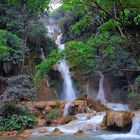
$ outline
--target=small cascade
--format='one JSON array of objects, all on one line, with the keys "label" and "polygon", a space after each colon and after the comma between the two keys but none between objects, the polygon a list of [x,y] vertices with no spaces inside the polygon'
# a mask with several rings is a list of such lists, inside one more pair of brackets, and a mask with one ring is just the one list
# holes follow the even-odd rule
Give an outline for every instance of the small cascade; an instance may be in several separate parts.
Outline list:
[{"label": "small cascade", "polygon": [[135,135],[140,135],[140,114],[136,114],[132,121],[132,127],[130,133],[130,134]]},{"label": "small cascade", "polygon": [[99,87],[99,91],[97,96],[97,100],[100,100],[101,103],[106,104],[107,102],[105,98],[104,90],[103,86],[104,78],[103,74],[100,72],[99,72],[101,77],[100,78]]},{"label": "small cascade", "polygon": [[71,107],[72,103],[70,100],[69,102],[67,102],[64,108],[64,112],[63,115],[64,117],[68,115],[69,113],[69,108]]},{"label": "small cascade", "polygon": [[128,105],[119,103],[108,103],[107,106],[109,108],[116,111],[122,111],[129,110]]},{"label": "small cascade", "polygon": [[49,18],[48,21],[47,26],[48,32],[48,36],[54,40],[56,39],[56,36],[59,32],[60,34],[60,27],[59,26],[53,18]]},{"label": "small cascade", "polygon": [[41,50],[40,48],[41,53],[40,57],[43,62],[45,58],[45,56],[44,51],[42,47]]}]

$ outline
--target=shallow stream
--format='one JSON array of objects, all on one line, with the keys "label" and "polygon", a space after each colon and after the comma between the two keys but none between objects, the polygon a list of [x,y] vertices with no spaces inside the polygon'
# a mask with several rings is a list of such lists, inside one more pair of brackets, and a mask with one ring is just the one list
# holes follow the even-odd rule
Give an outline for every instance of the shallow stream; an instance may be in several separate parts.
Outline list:
[{"label": "shallow stream", "polygon": [[140,136],[136,135],[126,134],[121,134],[112,132],[102,131],[89,131],[84,135],[86,136],[79,137],[81,136],[68,135],[52,136],[48,135],[42,136],[33,136],[28,139],[29,140],[140,140]]}]

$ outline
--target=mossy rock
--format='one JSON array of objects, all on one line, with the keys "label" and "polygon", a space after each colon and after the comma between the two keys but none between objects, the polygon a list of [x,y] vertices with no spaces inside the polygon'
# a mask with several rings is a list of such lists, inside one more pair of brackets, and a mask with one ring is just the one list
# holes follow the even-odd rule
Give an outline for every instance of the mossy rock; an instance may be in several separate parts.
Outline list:
[{"label": "mossy rock", "polygon": [[51,135],[60,135],[64,133],[58,128],[56,128],[52,131],[54,132],[51,132]]}]

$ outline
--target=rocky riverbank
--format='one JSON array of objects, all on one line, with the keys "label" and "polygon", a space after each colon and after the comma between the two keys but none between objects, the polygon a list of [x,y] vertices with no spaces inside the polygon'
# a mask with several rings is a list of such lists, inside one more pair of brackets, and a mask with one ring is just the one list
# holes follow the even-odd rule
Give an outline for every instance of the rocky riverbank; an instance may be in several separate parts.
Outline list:
[{"label": "rocky riverbank", "polygon": [[[99,115],[101,112],[105,112],[107,114],[103,117],[103,121],[99,124],[97,128],[103,130],[123,131],[130,131],[130,129],[132,125],[132,118],[134,117],[134,113],[129,111],[114,111],[106,106],[97,101],[91,99],[83,98],[84,99],[80,99],[73,101],[68,111],[69,115],[64,117],[63,115],[64,109],[66,102],[61,100],[45,101],[24,101],[17,105],[19,107],[24,107],[28,108],[29,112],[34,115],[36,116],[36,122],[34,126],[34,128],[40,128],[42,129],[38,129],[39,133],[46,133],[46,131],[45,127],[52,126],[54,127],[60,125],[64,125],[72,121],[77,119],[76,115],[85,113],[86,115],[86,119],[91,119],[95,116]],[[32,130],[27,129],[29,130],[24,130],[21,134],[17,131],[8,131],[0,132],[0,136],[14,136],[27,137],[31,135],[32,134]],[[49,133],[51,134],[62,134],[64,133],[60,131],[62,130],[57,129],[57,131],[53,131]],[[94,128],[88,125],[90,124],[83,125],[83,129],[89,129],[89,128],[93,129]],[[77,131],[77,136],[79,132],[80,131]]]}]

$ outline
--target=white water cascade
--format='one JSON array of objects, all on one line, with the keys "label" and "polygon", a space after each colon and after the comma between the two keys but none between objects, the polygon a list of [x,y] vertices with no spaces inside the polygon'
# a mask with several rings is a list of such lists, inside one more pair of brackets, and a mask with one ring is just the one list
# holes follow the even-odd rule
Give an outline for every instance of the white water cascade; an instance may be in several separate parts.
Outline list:
[{"label": "white water cascade", "polygon": [[[82,130],[87,133],[91,131],[97,133],[97,135],[100,131],[99,132],[96,130],[100,130],[99,124],[102,122],[104,117],[106,113],[104,112],[100,112],[95,115],[96,114],[92,114],[84,113],[75,115],[75,116],[77,119],[72,121],[67,124],[53,127],[46,127],[47,132],[43,134],[40,134],[38,130],[36,129],[32,136],[37,136],[48,135],[56,128],[60,129],[64,134],[70,134],[70,135],[75,133],[79,130]],[[69,68],[66,61],[64,60],[60,61],[59,70],[63,79],[63,90],[62,94],[63,98],[64,99],[68,102],[67,103],[65,106],[64,112],[64,116],[68,114],[69,107],[70,107],[72,102],[76,97],[75,91],[72,85],[72,81],[70,73]],[[133,118],[133,122],[132,127],[130,133],[124,134],[112,134],[106,133],[108,134],[102,134],[102,133],[96,136],[94,136],[94,138],[106,140],[118,140],[127,139],[127,140],[131,139],[136,140],[140,140],[140,114],[138,115],[137,115]],[[117,111],[128,110],[128,106],[124,104],[114,103],[107,103],[106,99],[105,98],[103,84],[104,77],[102,73],[101,74],[101,78],[99,84],[99,90],[97,98],[99,100],[110,108]],[[61,34],[57,37],[56,42],[57,45],[61,52],[61,50],[65,49],[65,45],[63,44],[61,44],[62,34]],[[44,58],[43,54],[43,50],[41,48],[42,56],[41,58]],[[53,29],[51,27],[51,34]]]},{"label": "white water cascade", "polygon": [[[90,114],[86,113],[78,114],[75,116],[77,119],[68,123],[64,125],[52,127],[46,127],[47,133],[51,132],[56,128],[58,128],[66,134],[72,134],[76,132],[81,129],[85,131],[92,130],[97,131],[95,130],[100,130],[99,125],[103,120],[104,117],[106,113],[104,112],[100,112],[96,114]],[[76,99],[76,93],[73,87],[72,81],[68,65],[66,61],[65,60],[61,60],[59,67],[59,70],[63,79],[63,86],[62,95],[63,99],[67,101],[67,103],[65,106],[64,112],[64,116],[68,115],[68,111],[72,103],[72,101]],[[100,71],[101,79],[100,77],[99,87],[99,91],[96,99],[101,101],[101,103],[105,104],[110,108],[117,111],[121,110],[128,110],[128,106],[123,104],[113,103],[107,103],[105,96],[103,84],[104,80],[104,76]],[[140,116],[136,116],[133,120],[133,123],[131,131],[129,134],[123,134],[105,135],[101,135],[100,139],[101,138],[108,140],[115,140],[118,138],[124,138],[129,137],[127,138],[135,137],[132,135],[140,135]],[[57,23],[55,23],[55,21],[51,19],[47,25],[48,29],[49,36],[53,39],[56,40],[56,44],[57,44],[60,51],[65,49],[65,45],[63,44],[61,44],[62,36],[60,29]],[[42,61],[44,59],[43,52],[43,50],[41,50],[42,53],[41,58],[43,58]],[[38,132],[36,133],[33,134],[35,135],[39,135]]]},{"label": "white water cascade", "polygon": [[116,103],[108,103],[105,97],[105,94],[103,84],[104,80],[104,76],[99,70],[100,75],[99,88],[98,95],[97,93],[97,98],[95,98],[101,102],[101,103],[106,104],[108,108],[110,108],[116,111],[121,111],[128,110],[129,109],[127,105],[126,104]]},{"label": "white water cascade", "polygon": [[40,48],[41,53],[40,57],[43,62],[45,58],[45,56],[44,51],[42,47],[41,50]]},{"label": "white water cascade", "polygon": [[132,127],[130,133],[130,134],[135,135],[140,135],[140,114],[136,114],[132,121]]},{"label": "white water cascade", "polygon": [[105,98],[104,90],[103,86],[104,78],[103,74],[100,72],[99,72],[101,77],[100,78],[99,87],[99,91],[97,96],[97,100],[100,100],[101,103],[106,104],[107,102]]},{"label": "white water cascade", "polygon": [[132,121],[132,127],[130,133],[122,134],[115,134],[107,135],[109,134],[105,135],[104,134],[99,136],[101,138],[105,140],[120,140],[118,139],[122,140],[125,139],[130,140],[134,140],[132,139],[136,140],[140,140],[140,113],[137,114],[136,112],[135,115]]},{"label": "white water cascade", "polygon": [[[59,69],[60,72],[63,79],[63,88],[61,96],[61,98],[67,101],[68,103],[65,107],[64,115],[65,113],[65,116],[68,112],[68,108],[70,107],[70,103],[75,99],[76,99],[76,93],[73,87],[73,85],[69,69],[67,62],[65,60],[61,60],[60,64],[58,69]],[[62,36],[62,32],[61,34],[59,33],[61,32],[60,28],[57,23],[56,23],[54,19],[49,19],[47,27],[48,29],[48,35],[53,39],[55,39],[56,35],[57,37],[55,42],[56,42],[57,45],[60,50],[60,51],[65,49],[65,44],[61,44]],[[57,36],[58,33],[59,35]]]},{"label": "white water cascade", "polygon": [[[65,117],[68,113],[68,110],[71,105],[72,101],[76,99],[76,93],[73,87],[72,81],[70,73],[69,68],[66,61],[65,60],[61,60],[59,67],[59,70],[63,79],[63,90],[61,96],[63,99],[67,101],[67,104],[65,106],[64,111],[64,115]],[[56,44],[57,44],[59,49],[60,49],[60,51],[64,49],[65,49],[65,45],[63,44],[61,44],[62,34],[61,34],[57,37]]]}]

